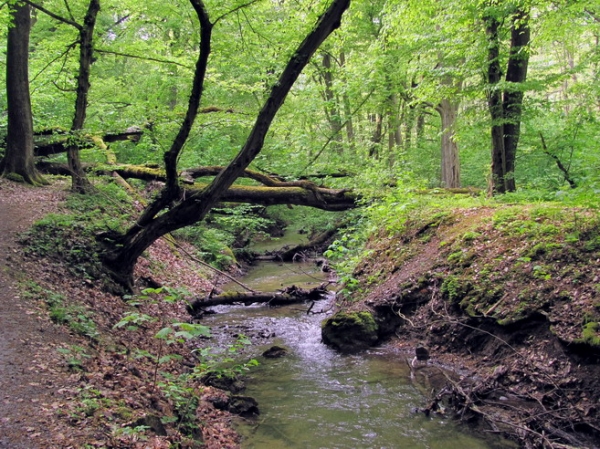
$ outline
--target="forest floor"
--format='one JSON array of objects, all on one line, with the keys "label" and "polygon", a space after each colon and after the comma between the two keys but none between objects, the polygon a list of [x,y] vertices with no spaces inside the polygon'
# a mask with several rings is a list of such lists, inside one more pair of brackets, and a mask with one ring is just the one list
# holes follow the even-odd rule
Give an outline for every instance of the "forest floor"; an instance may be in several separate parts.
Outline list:
[{"label": "forest floor", "polygon": [[[422,411],[433,414],[453,408],[461,417],[493,434],[508,435],[524,448],[598,448],[600,437],[600,222],[597,211],[539,206],[478,207],[413,216],[399,232],[374,234],[369,243],[369,255],[354,271],[358,282],[352,299],[340,305],[343,309],[370,309],[389,330],[395,342],[408,357],[416,345],[427,345],[431,358],[427,366],[415,368],[415,375],[435,388]],[[190,322],[184,301],[165,301],[158,295],[139,296],[136,306],[104,291],[84,273],[76,275],[55,258],[25,253],[22,243],[32,223],[52,212],[61,212],[68,193],[68,182],[61,181],[36,189],[0,178],[0,448],[166,448],[176,445],[183,448],[236,448],[240,445],[229,414],[213,406],[224,399],[221,391],[192,382],[177,382],[198,360],[187,343],[165,344],[154,336],[172,322]],[[210,274],[164,240],[152,246],[135,270],[138,285],[188,288],[192,299],[205,296],[213,287]],[[116,326],[127,315],[156,318],[137,326]],[[194,432],[181,417],[186,415],[202,425]],[[189,397],[199,398],[191,409]]]},{"label": "forest floor", "polygon": [[[196,392],[201,399],[192,412],[197,420],[202,421],[201,430],[184,435],[181,422],[164,429],[154,418],[172,417],[175,422],[178,402],[157,387],[157,366],[152,355],[168,352],[154,336],[166,323],[190,321],[184,304],[151,301],[134,309],[161,318],[135,331],[113,327],[131,308],[123,299],[104,292],[83,276],[75,276],[55,259],[25,255],[20,241],[33,222],[51,213],[60,213],[68,193],[68,181],[58,181],[49,186],[35,188],[0,178],[0,448],[12,449],[125,448],[169,448],[173,443],[185,448],[239,448],[238,437],[231,427],[231,414],[213,408],[210,398],[221,393],[209,387],[198,387]],[[194,264],[174,252],[166,242],[161,241],[154,246],[136,269],[136,276],[156,284],[188,287],[194,295],[205,295],[213,286]],[[191,348],[177,343],[168,347],[169,354],[181,356],[183,363],[166,362],[159,368],[175,377],[195,361],[190,359]],[[135,357],[133,351],[144,351],[149,357]],[[170,266],[169,272],[156,268]]]}]

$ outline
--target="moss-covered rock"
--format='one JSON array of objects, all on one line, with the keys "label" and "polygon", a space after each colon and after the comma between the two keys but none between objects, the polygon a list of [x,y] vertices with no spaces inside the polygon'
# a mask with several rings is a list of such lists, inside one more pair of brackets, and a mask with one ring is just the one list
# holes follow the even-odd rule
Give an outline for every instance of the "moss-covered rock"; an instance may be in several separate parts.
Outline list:
[{"label": "moss-covered rock", "polygon": [[324,343],[346,353],[356,352],[367,348],[375,344],[378,340],[378,326],[373,316],[370,312],[363,311],[361,312],[340,312],[324,321],[322,325],[322,338]]}]

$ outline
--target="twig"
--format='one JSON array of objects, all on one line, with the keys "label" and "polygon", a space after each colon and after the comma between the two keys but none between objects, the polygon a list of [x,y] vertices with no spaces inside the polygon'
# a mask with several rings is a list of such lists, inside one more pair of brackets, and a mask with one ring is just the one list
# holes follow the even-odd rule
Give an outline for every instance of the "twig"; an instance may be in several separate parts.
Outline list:
[{"label": "twig", "polygon": [[208,268],[229,279],[243,288],[249,292],[256,293],[256,291],[244,284],[240,282],[232,276],[224,272],[197,258],[191,254],[184,248],[171,236],[165,236],[166,239],[189,257],[193,261],[202,265]]}]

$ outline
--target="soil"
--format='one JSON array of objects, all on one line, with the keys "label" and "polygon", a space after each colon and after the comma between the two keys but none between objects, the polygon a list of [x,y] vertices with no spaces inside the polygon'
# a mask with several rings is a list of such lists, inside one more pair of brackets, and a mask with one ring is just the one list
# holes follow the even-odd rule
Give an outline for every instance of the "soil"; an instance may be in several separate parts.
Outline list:
[{"label": "soil", "polygon": [[[238,435],[232,430],[230,413],[216,409],[209,400],[211,396],[222,395],[210,387],[193,386],[199,402],[193,413],[193,421],[203,423],[197,431],[184,432],[183,421],[178,420],[177,403],[157,387],[162,375],[157,373],[157,365],[146,357],[136,357],[134,351],[141,350],[149,354],[162,354],[166,351],[153,335],[172,321],[187,322],[190,318],[183,301],[172,303],[150,300],[136,309],[141,313],[161,318],[134,332],[113,326],[131,309],[121,297],[110,295],[82,276],[76,276],[57,260],[24,254],[20,235],[35,221],[52,212],[60,212],[69,189],[68,181],[54,181],[50,186],[34,188],[0,178],[0,348],[0,448],[14,449],[77,448],[167,448],[177,445],[182,448],[239,448]],[[154,286],[186,286],[194,297],[206,295],[214,286],[206,279],[210,276],[166,242],[158,241],[138,264],[136,276],[140,285],[147,281]],[[183,374],[197,361],[190,356],[192,347],[177,343],[168,347],[169,352],[180,357],[182,362],[167,362],[159,368],[174,377]],[[61,310],[71,314],[61,320],[51,320],[50,306],[60,299]],[[158,418],[173,418],[174,424],[163,426]],[[141,425],[150,429],[135,431],[133,427]],[[167,265],[171,270],[157,270]]]},{"label": "soil", "polygon": [[[460,419],[482,426],[485,432],[500,434],[527,448],[597,448],[600,444],[600,353],[597,325],[599,314],[598,216],[596,211],[556,209],[533,210],[515,207],[509,210],[485,208],[458,210],[444,216],[407,223],[405,230],[396,234],[374,236],[369,244],[371,256],[357,267],[354,274],[361,281],[352,299],[341,306],[343,310],[368,310],[374,313],[384,329],[393,329],[393,342],[412,359],[415,348],[427,347],[431,359],[414,367],[414,372],[429,378],[449,368],[457,376],[443,376],[423,412],[427,414],[453,409]],[[565,238],[571,234],[577,228],[577,238]]]},{"label": "soil", "polygon": [[55,209],[64,196],[53,189],[36,189],[2,180],[0,184],[0,290],[2,294],[0,298],[0,389],[2,397],[0,403],[0,448],[34,448],[43,447],[50,428],[60,442],[64,424],[55,421],[53,411],[66,399],[64,394],[75,382],[58,369],[56,347],[71,343],[69,336],[42,316],[36,301],[21,298],[17,282],[23,279],[21,263],[21,249],[16,242],[18,233],[27,229],[34,220]]}]

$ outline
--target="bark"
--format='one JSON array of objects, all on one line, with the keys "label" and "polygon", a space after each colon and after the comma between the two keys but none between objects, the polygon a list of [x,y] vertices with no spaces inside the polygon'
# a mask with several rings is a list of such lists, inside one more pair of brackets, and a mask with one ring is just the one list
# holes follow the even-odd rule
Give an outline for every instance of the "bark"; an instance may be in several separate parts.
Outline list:
[{"label": "bark", "polygon": [[571,176],[568,169],[562,162],[558,156],[550,152],[546,144],[545,138],[541,132],[539,132],[540,137],[544,153],[553,159],[557,165],[558,169],[563,173],[564,180],[567,181],[571,188],[577,188],[577,183]]},{"label": "bark", "polygon": [[[79,45],[80,49],[75,108],[74,116],[71,128],[71,133],[75,135],[83,129],[87,113],[88,95],[90,87],[90,76],[91,66],[93,62],[93,36],[97,15],[100,9],[100,4],[99,0],[91,0],[88,6],[83,25],[79,27]],[[90,189],[91,185],[83,169],[81,162],[79,148],[77,144],[67,145],[67,156],[72,178],[72,190],[77,192],[84,193]]]},{"label": "bark", "polygon": [[341,152],[342,148],[341,146],[342,136],[340,132],[343,126],[337,99],[333,87],[332,59],[329,53],[326,52],[323,54],[322,67],[323,65],[322,76],[325,87],[324,92],[325,108],[325,112],[329,122],[332,134],[332,139],[335,143],[333,147],[336,152]]},{"label": "bark", "polygon": [[380,154],[381,143],[383,135],[383,116],[378,113],[371,115],[371,121],[375,123],[371,139],[372,144],[369,150],[369,157],[377,159],[379,158]]},{"label": "bark", "polygon": [[[220,195],[220,202],[248,203],[265,206],[280,205],[295,205],[311,207],[329,211],[342,211],[352,209],[356,206],[357,197],[351,192],[343,189],[342,190],[321,188],[314,190],[305,189],[300,187],[273,187],[251,186],[231,186]],[[186,196],[190,191],[192,196],[198,197],[202,195],[207,187],[199,187],[195,189],[186,189]]]},{"label": "bark", "polygon": [[458,110],[458,103],[452,101],[448,99],[443,99],[437,108],[441,118],[441,181],[442,187],[449,188],[456,188],[460,187],[460,163],[458,146],[454,138],[454,126]]},{"label": "bark", "polygon": [[8,116],[7,145],[5,156],[0,163],[0,174],[4,175],[13,173],[22,177],[24,181],[33,184],[45,183],[43,179],[34,166],[33,124],[29,85],[28,67],[29,39],[31,24],[30,5],[23,3],[17,3],[11,13],[12,23],[9,27],[7,38],[6,84]]},{"label": "bark", "polygon": [[[343,101],[344,114],[346,118],[345,124],[347,140],[349,145],[351,149],[354,149],[355,138],[355,134],[354,129],[352,118],[352,113],[350,103],[350,99],[348,94],[345,90],[342,97]],[[343,68],[345,65],[345,56],[344,52],[340,52],[340,64]],[[342,81],[346,82],[346,78],[344,76]]]},{"label": "bark", "polygon": [[[246,169],[261,151],[267,133],[274,118],[299,75],[323,41],[340,25],[342,15],[349,6],[350,0],[334,0],[313,29],[300,45],[286,66],[258,115],[254,125],[242,149],[226,168],[221,171],[207,188],[183,198],[178,187],[176,162],[179,152],[186,140],[194,120],[202,94],[206,65],[210,51],[210,42],[212,26],[203,4],[200,0],[190,0],[198,16],[201,26],[201,50],[197,65],[187,114],[179,133],[171,149],[165,156],[165,164],[167,171],[167,186],[158,200],[145,211],[136,224],[123,237],[112,242],[112,250],[105,254],[104,263],[117,281],[128,288],[133,286],[133,269],[138,258],[153,242],[162,236],[177,229],[196,223],[204,218],[213,206],[219,201],[221,196]],[[170,203],[174,203],[170,209],[158,215]]]},{"label": "bark", "polygon": [[505,170],[505,182],[507,191],[515,191],[516,187],[514,173],[517,147],[520,135],[520,128],[524,91],[520,85],[526,81],[529,56],[528,46],[530,41],[529,16],[525,11],[520,10],[514,15],[512,24],[510,51],[506,76],[506,80],[509,85],[504,92],[503,99],[504,125],[504,145],[506,165]]},{"label": "bark", "polygon": [[230,305],[242,303],[246,305],[257,303],[266,303],[270,305],[284,305],[326,299],[328,292],[326,288],[326,283],[311,289],[304,289],[293,286],[287,288],[281,291],[273,292],[227,292],[216,296],[194,301],[188,307],[188,312],[192,315],[196,314],[206,307],[221,305]]},{"label": "bark", "polygon": [[502,71],[500,65],[500,43],[499,32],[500,24],[496,18],[492,17],[486,19],[486,30],[488,37],[488,68],[487,72],[488,94],[488,107],[491,119],[491,172],[490,189],[492,194],[505,193],[506,189],[505,182],[506,165],[504,143],[503,111],[502,106],[502,98],[501,93],[497,86],[502,77]]},{"label": "bark", "polygon": [[[46,157],[67,152],[69,141],[71,137],[71,133],[54,134],[50,134],[51,138],[45,133],[34,135],[34,155],[40,157]],[[79,135],[78,149],[96,147],[106,151],[106,143],[128,140],[135,142],[139,140],[144,131],[137,130],[127,131],[120,133],[108,133],[102,136],[88,135]]]},{"label": "bark", "polygon": [[530,40],[529,16],[526,11],[519,9],[511,17],[511,40],[505,80],[507,86],[503,92],[497,87],[502,77],[502,70],[500,66],[500,39],[499,35],[500,23],[496,17],[489,17],[485,19],[488,38],[488,72],[487,79],[489,87],[488,98],[488,105],[492,122],[491,129],[492,151],[492,174],[490,182],[490,189],[492,194],[514,191],[516,187],[514,173],[517,148],[520,134],[520,126],[524,93],[522,85],[526,79],[529,56],[528,47]]},{"label": "bark", "polygon": [[[332,189],[324,187],[319,187],[309,181],[280,182],[261,174],[248,170],[244,176],[263,181],[264,186],[230,186],[221,196],[221,201],[231,203],[247,203],[265,206],[280,205],[295,205],[312,207],[329,211],[342,211],[355,208],[359,199],[358,195],[352,191],[345,189]],[[143,166],[111,166],[93,170],[98,174],[127,179],[132,178],[147,181],[166,181],[165,172],[159,168]],[[58,175],[67,175],[71,172],[66,165],[40,161],[37,165],[43,173]],[[201,195],[203,190],[207,188],[209,184],[205,183],[196,183],[182,189],[182,197],[189,197],[195,195]],[[206,171],[195,169],[203,172],[205,176],[218,174],[222,167],[205,167]]]}]

